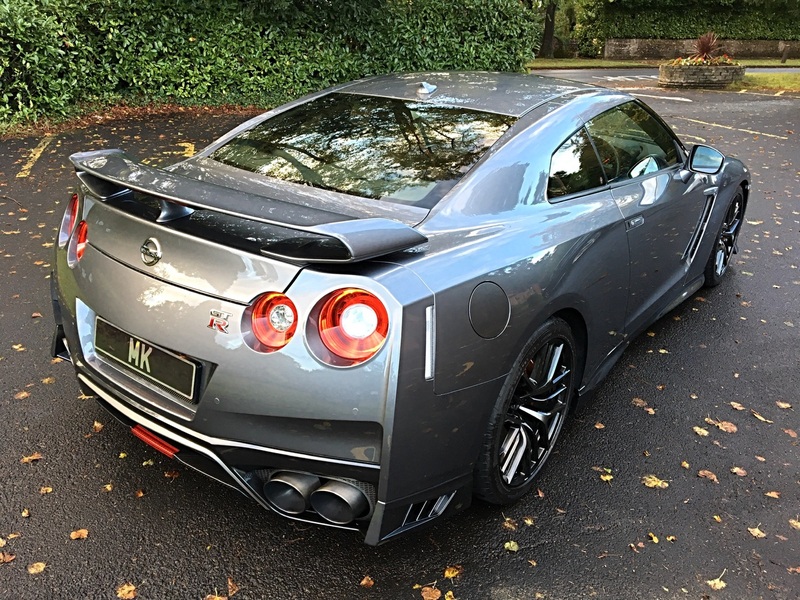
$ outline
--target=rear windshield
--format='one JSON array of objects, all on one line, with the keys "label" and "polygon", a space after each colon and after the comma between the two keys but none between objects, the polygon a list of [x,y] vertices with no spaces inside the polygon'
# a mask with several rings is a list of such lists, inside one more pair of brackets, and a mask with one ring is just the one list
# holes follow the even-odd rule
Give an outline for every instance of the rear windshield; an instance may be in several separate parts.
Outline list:
[{"label": "rear windshield", "polygon": [[280,114],[237,136],[212,154],[211,158],[229,165],[278,179],[370,198],[430,208],[476,163],[483,154],[515,121],[514,117],[458,108],[438,106],[412,101],[338,93],[324,96]]}]

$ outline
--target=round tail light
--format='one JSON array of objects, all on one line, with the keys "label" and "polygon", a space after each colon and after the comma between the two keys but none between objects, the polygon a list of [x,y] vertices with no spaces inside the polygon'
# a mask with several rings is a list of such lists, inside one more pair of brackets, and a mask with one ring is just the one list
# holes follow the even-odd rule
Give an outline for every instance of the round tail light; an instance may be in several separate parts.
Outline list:
[{"label": "round tail light", "polygon": [[340,358],[356,363],[364,361],[378,352],[384,343],[387,336],[389,320],[387,311],[381,300],[369,292],[354,287],[334,291],[323,299],[318,318],[318,328],[320,340],[329,351]]},{"label": "round tail light", "polygon": [[252,334],[251,347],[262,352],[272,352],[282,348],[292,339],[297,327],[297,311],[293,302],[283,294],[275,292],[268,292],[258,297],[251,305],[250,310],[246,311],[245,318],[249,318],[249,324],[245,323],[243,330],[248,331]]},{"label": "round tail light", "polygon": [[79,197],[77,193],[73,193],[68,203],[61,222],[58,237],[58,246],[61,248],[65,247],[74,228],[77,218],[79,210]]}]

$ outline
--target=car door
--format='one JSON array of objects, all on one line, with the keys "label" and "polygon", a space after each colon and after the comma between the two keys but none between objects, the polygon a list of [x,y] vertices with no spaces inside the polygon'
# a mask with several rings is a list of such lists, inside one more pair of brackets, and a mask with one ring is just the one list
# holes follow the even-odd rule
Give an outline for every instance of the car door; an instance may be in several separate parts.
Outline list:
[{"label": "car door", "polygon": [[707,194],[708,181],[705,175],[683,170],[684,156],[682,148],[670,130],[638,101],[630,101],[598,115],[586,125],[599,154],[614,198],[625,220],[630,256],[630,284],[626,317],[626,332],[634,332],[650,323],[682,290],[686,273],[694,257],[693,247],[712,199]]}]

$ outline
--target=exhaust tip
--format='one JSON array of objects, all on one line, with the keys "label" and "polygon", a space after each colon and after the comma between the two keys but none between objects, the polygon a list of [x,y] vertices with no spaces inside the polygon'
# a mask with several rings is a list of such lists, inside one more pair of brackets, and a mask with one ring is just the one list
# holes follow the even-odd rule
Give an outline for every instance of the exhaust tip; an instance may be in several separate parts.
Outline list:
[{"label": "exhaust tip", "polygon": [[323,518],[336,525],[346,525],[357,519],[367,515],[370,508],[369,500],[363,491],[357,487],[343,481],[333,480],[320,487],[311,494],[310,501],[312,507]]},{"label": "exhaust tip", "polygon": [[289,514],[296,515],[303,513],[309,508],[309,497],[321,484],[320,479],[313,475],[302,473],[284,471],[275,473],[264,485],[263,490],[267,501],[281,511]]}]

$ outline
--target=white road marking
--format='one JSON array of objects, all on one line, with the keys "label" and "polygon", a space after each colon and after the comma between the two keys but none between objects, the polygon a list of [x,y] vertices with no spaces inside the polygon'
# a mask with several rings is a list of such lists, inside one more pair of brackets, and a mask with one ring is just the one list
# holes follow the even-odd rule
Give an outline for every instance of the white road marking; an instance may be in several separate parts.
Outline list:
[{"label": "white road marking", "polygon": [[788,140],[788,137],[746,129],[737,128],[720,124],[702,121],[685,117],[676,117],[674,118],[712,127],[716,127],[744,133],[779,139]]},{"label": "white road marking", "polygon": [[16,176],[18,178],[25,178],[29,176],[35,164],[41,156],[44,151],[53,139],[53,136],[45,136],[40,142],[35,149],[31,152],[27,162],[23,166]]},{"label": "white road marking", "polygon": [[784,94],[785,90],[781,90],[774,94],[776,96],[780,96]]},{"label": "white road marking", "polygon": [[654,98],[659,99],[670,100],[682,102],[689,102],[689,103],[693,102],[691,99],[682,97],[663,96],[657,95],[653,95],[643,94],[634,92],[630,92],[634,95],[638,97]]}]

